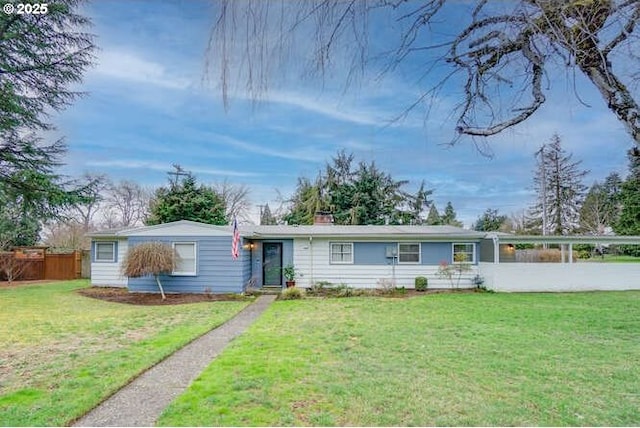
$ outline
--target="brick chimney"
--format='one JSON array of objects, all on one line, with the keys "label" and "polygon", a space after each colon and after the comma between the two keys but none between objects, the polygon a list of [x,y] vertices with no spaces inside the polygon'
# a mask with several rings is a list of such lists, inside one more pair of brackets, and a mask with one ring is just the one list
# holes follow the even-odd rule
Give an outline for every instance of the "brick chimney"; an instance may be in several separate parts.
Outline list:
[{"label": "brick chimney", "polygon": [[327,212],[316,212],[314,216],[314,225],[331,225],[335,222],[334,221],[332,214]]}]

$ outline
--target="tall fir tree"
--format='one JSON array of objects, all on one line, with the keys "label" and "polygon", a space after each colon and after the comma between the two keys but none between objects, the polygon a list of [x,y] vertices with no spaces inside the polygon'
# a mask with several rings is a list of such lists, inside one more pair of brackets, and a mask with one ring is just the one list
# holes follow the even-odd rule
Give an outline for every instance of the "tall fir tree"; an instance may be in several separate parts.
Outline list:
[{"label": "tall fir tree", "polygon": [[531,216],[534,221],[534,227],[543,235],[553,234],[558,235],[564,235],[573,233],[579,229],[579,212],[584,196],[587,187],[581,182],[588,171],[580,169],[581,161],[572,161],[572,154],[568,154],[562,147],[560,137],[555,133],[548,144],[544,144],[536,154],[537,160],[537,166],[534,177],[534,186],[537,196],[536,204],[531,208]]},{"label": "tall fir tree", "polygon": [[216,225],[225,225],[229,223],[225,214],[226,208],[222,197],[211,187],[202,185],[198,186],[195,178],[191,173],[183,172],[179,167],[176,172],[168,174],[175,176],[168,187],[161,187],[157,189],[150,205],[150,212],[146,224],[151,225],[183,220],[187,220]]},{"label": "tall fir tree", "polygon": [[472,228],[477,231],[497,231],[501,229],[509,218],[505,215],[500,215],[498,210],[489,208],[476,220]]},{"label": "tall fir tree", "polygon": [[389,174],[380,169],[374,162],[369,163],[359,162],[354,168],[352,155],[341,150],[317,177],[313,182],[309,178],[299,177],[295,193],[291,198],[289,212],[282,217],[289,224],[312,224],[315,212],[328,212],[332,214],[335,224],[396,224],[417,223],[421,221],[422,211],[430,202],[427,198],[431,191],[426,189],[423,183],[415,196],[403,191],[403,187],[409,182],[402,180],[396,180]]},{"label": "tall fir tree", "polygon": [[457,215],[453,206],[451,202],[448,201],[441,219],[443,225],[447,225],[459,227],[463,227],[463,223],[456,219]]},{"label": "tall fir tree", "polygon": [[442,220],[440,215],[435,204],[432,204],[430,208],[426,219],[425,222],[426,225],[443,225]]},{"label": "tall fir tree", "polygon": [[622,185],[620,191],[619,199],[621,207],[619,218],[614,225],[614,230],[617,234],[624,235],[640,235],[640,154],[637,150],[633,149],[628,152],[629,164],[629,173]]},{"label": "tall fir tree", "polygon": [[[0,238],[6,248],[12,245],[34,244],[39,235],[40,223],[57,216],[69,205],[87,200],[86,189],[66,181],[56,172],[67,149],[62,139],[46,144],[37,133],[54,128],[50,121],[52,113],[62,110],[73,102],[80,94],[74,91],[73,85],[79,82],[84,71],[93,62],[93,37],[85,31],[91,22],[77,13],[80,6],[78,0],[60,0],[48,4],[47,13],[37,14],[0,14],[0,236],[14,235],[15,239]],[[33,2],[24,2],[31,8]]]},{"label": "tall fir tree", "polygon": [[260,225],[273,225],[277,224],[276,218],[275,217],[272,213],[268,203],[263,207],[260,218]]}]

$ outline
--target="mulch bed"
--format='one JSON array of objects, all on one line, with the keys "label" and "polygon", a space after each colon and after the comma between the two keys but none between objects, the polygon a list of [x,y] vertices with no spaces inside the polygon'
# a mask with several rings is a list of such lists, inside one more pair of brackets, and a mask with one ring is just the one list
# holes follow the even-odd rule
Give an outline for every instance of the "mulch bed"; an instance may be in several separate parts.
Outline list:
[{"label": "mulch bed", "polygon": [[218,301],[236,301],[244,299],[242,296],[229,294],[166,294],[166,298],[164,301],[159,293],[130,293],[126,288],[108,287],[91,287],[78,290],[77,293],[87,297],[113,302],[137,305],[171,305],[191,303]]}]

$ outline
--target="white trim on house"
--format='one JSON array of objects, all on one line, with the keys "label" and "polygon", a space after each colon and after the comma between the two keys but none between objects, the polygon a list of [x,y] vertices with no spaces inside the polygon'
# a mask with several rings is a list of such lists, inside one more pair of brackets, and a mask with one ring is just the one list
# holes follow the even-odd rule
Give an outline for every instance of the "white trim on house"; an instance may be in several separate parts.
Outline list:
[{"label": "white trim on house", "polygon": [[[115,263],[117,255],[116,252],[116,241],[97,241],[94,243],[95,253],[94,263]],[[109,257],[103,258],[100,257],[104,255],[104,250],[102,250],[102,255],[99,247],[106,247],[107,245],[110,247]]]},{"label": "white trim on house", "polygon": [[172,247],[175,253],[179,258],[181,257],[180,252],[176,247],[179,246],[191,246],[193,249],[193,259],[186,259],[193,262],[193,270],[183,270],[185,271],[178,270],[180,261],[179,259],[174,270],[171,274],[173,276],[196,276],[198,271],[197,266],[197,243],[192,241],[190,242],[176,241],[172,243]]},{"label": "white trim on house", "polygon": [[[330,250],[329,260],[330,264],[354,264],[354,242],[329,242],[329,252]],[[334,246],[339,246],[340,248],[339,252],[334,252]],[[345,252],[344,250],[345,246],[349,248],[349,251]],[[344,259],[345,255],[349,255],[349,259]],[[339,257],[339,260],[335,259]],[[335,256],[340,256],[338,257],[333,257]]]},{"label": "white trim on house", "polygon": [[[420,242],[398,242],[397,247],[397,258],[398,264],[421,264],[421,250],[422,250]],[[417,251],[401,251],[401,246],[414,246],[417,245]],[[417,260],[413,260],[405,261],[401,260],[403,255],[408,256],[418,255]]]},{"label": "white trim on house", "polygon": [[[455,263],[461,263],[476,264],[476,246],[474,243],[464,242],[453,242],[452,245],[452,256],[451,260]],[[456,254],[465,254],[465,258],[469,254],[471,254],[471,259],[466,259],[463,261],[456,261]],[[456,246],[471,246],[471,252],[467,251],[460,251],[456,252]]]}]

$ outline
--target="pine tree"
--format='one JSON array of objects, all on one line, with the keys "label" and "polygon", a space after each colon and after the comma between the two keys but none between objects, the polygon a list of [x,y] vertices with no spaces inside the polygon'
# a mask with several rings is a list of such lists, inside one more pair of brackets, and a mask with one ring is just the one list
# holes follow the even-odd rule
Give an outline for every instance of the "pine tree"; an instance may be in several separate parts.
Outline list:
[{"label": "pine tree", "polygon": [[433,203],[430,208],[426,219],[425,222],[426,225],[443,225],[442,220],[436,207]]},{"label": "pine tree", "polygon": [[277,224],[275,216],[272,213],[268,203],[264,206],[264,207],[261,213],[260,221],[260,225],[273,225]]},{"label": "pine tree", "polygon": [[543,235],[551,234],[564,235],[575,232],[579,226],[579,212],[586,188],[582,183],[583,178],[589,171],[578,169],[582,161],[572,161],[572,154],[567,154],[562,147],[559,136],[555,134],[552,138],[550,143],[544,144],[536,154],[538,161],[537,169],[534,176],[534,187],[538,196],[536,203],[531,209],[531,215]]},{"label": "pine tree", "polygon": [[473,226],[473,229],[477,231],[498,231],[503,225],[507,220],[507,216],[498,214],[499,210],[495,209],[488,208],[477,220]]},{"label": "pine tree", "polygon": [[454,226],[459,227],[463,226],[462,222],[456,219],[456,213],[450,201],[448,201],[445,209],[444,213],[441,218],[442,224]]},{"label": "pine tree", "polygon": [[176,167],[175,178],[168,187],[162,187],[156,190],[154,198],[151,202],[149,217],[145,224],[151,225],[183,220],[190,220],[209,224],[222,225],[228,224],[224,201],[213,188],[203,185],[197,186],[195,177],[190,173],[185,173]]}]

